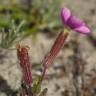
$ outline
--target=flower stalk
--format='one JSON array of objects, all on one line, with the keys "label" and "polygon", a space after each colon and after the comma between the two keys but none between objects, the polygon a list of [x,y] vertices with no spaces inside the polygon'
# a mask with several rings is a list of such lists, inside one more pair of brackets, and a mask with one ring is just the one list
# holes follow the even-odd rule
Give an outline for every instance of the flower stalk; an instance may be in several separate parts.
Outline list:
[{"label": "flower stalk", "polygon": [[43,61],[43,68],[44,66],[42,74],[42,79],[43,79],[46,72],[46,68],[47,70],[51,65],[56,57],[60,50],[63,46],[66,39],[67,39],[68,33],[63,31],[61,31],[57,37],[51,49],[47,55],[45,57]]}]

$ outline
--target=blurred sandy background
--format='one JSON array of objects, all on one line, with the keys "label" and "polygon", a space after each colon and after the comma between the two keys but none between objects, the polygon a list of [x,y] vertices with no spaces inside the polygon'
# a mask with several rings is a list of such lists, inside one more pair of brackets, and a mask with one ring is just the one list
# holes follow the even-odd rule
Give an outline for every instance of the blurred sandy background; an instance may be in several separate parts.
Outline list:
[{"label": "blurred sandy background", "polygon": [[[95,95],[85,95],[88,96],[96,96],[96,52],[96,24],[95,26],[96,20],[96,0],[62,0],[62,2],[61,6],[64,5],[71,9],[73,14],[79,17],[85,21],[90,27],[92,31],[91,35],[90,36],[86,36],[81,34],[78,34],[72,31],[69,36],[65,44],[65,45],[58,55],[54,62],[54,63],[51,68],[47,71],[45,78],[45,79],[43,82],[42,89],[47,87],[48,89],[48,91],[47,96],[76,96],[74,95],[74,87],[72,83],[72,70],[74,70],[74,63],[77,63],[84,64],[85,68],[84,73],[85,85],[85,87],[87,83],[89,84],[94,78],[94,82],[95,81],[93,85],[89,86],[90,87],[87,91],[92,89],[92,91]],[[15,94],[19,89],[21,83],[22,73],[22,72],[18,63],[17,57],[16,50],[10,51],[2,50],[4,51],[0,51],[0,96],[16,96],[16,94]],[[37,32],[36,36],[36,40],[35,44],[32,40],[32,37],[30,36],[22,41],[21,40],[22,44],[28,45],[30,48],[29,52],[32,71],[33,77],[34,77],[39,74],[40,74],[38,66],[40,65],[45,55],[51,47],[57,35],[58,34],[54,31],[52,32]],[[77,57],[77,61],[72,58],[76,55]],[[78,51],[78,53],[75,53],[75,49],[79,50]],[[3,0],[6,2],[7,2],[7,0]],[[1,3],[3,1],[1,0],[0,0]],[[46,2],[47,5],[47,0],[45,0]],[[51,18],[55,18],[53,17],[48,17]],[[54,0],[53,0],[54,2],[56,1]],[[58,13],[59,15],[59,10]],[[94,89],[93,87],[94,84]]]}]

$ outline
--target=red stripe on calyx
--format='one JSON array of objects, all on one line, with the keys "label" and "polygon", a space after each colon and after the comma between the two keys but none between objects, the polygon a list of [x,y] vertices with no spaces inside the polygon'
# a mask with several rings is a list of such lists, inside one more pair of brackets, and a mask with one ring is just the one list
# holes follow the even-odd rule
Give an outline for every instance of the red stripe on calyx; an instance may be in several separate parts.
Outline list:
[{"label": "red stripe on calyx", "polygon": [[24,81],[28,86],[32,84],[32,77],[30,67],[30,65],[28,53],[28,48],[27,50],[26,46],[20,46],[18,43],[17,48],[17,55],[20,62],[20,65],[23,71],[23,77]]},{"label": "red stripe on calyx", "polygon": [[46,56],[44,59],[43,64],[44,67],[47,68],[51,65],[57,55],[62,47],[63,47],[65,41],[68,35],[68,33],[66,32],[61,31],[55,41],[50,51]]}]

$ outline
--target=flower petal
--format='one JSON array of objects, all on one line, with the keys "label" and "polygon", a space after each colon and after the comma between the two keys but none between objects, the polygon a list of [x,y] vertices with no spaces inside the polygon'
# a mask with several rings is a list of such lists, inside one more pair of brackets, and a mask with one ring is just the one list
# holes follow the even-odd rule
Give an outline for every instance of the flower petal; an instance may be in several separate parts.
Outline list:
[{"label": "flower petal", "polygon": [[61,18],[63,23],[66,24],[67,20],[70,18],[71,14],[70,10],[67,8],[65,7],[61,9],[61,14],[60,12]]},{"label": "flower petal", "polygon": [[81,20],[78,18],[74,16],[70,16],[70,17],[67,22],[67,26],[68,26],[73,29],[84,25],[86,24]]},{"label": "flower petal", "polygon": [[89,28],[86,26],[80,26],[82,27],[75,28],[74,31],[84,34],[89,34],[91,32],[90,28]]}]

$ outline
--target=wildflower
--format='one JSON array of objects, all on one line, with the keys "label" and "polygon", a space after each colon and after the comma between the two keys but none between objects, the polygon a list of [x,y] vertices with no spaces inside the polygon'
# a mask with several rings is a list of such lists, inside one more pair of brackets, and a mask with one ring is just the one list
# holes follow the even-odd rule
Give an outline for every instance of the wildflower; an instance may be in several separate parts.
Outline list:
[{"label": "wildflower", "polygon": [[67,26],[75,31],[79,33],[87,34],[91,32],[91,31],[86,25],[83,21],[76,17],[72,15],[69,9],[65,7],[61,9],[61,13],[60,13],[62,21],[65,26]]},{"label": "wildflower", "polygon": [[23,79],[26,85],[30,86],[32,83],[32,78],[31,74],[30,65],[29,59],[28,52],[27,48],[24,46],[17,45],[17,55],[20,62],[20,66],[22,67],[23,71]]},{"label": "wildflower", "polygon": [[68,35],[68,33],[66,32],[61,31],[57,38],[56,39],[50,51],[44,59],[43,64],[43,65],[45,69],[49,67],[52,63],[59,52],[63,45]]}]

